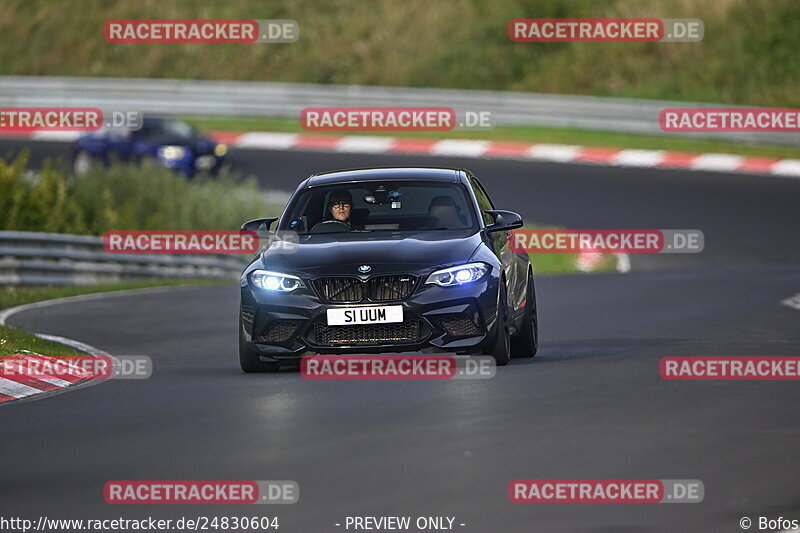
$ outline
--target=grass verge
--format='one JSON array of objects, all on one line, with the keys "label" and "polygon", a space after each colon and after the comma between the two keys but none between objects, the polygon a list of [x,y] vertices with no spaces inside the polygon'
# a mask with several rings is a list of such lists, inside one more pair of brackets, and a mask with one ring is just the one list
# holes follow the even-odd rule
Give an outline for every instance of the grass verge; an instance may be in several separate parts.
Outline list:
[{"label": "grass verge", "polygon": [[[617,259],[615,255],[607,253],[600,254],[596,254],[595,262],[593,262],[590,270],[582,270],[579,264],[579,253],[528,253],[534,270],[535,275],[551,275],[577,273],[600,272],[612,272],[616,271],[617,265]],[[550,226],[525,225],[522,229],[528,230],[539,229],[564,229]]]},{"label": "grass verge", "polygon": [[[488,130],[460,130],[440,132],[346,132],[336,134],[446,139],[469,139],[513,142],[566,144],[627,149],[643,149],[706,153],[719,153],[780,158],[800,158],[800,147],[744,143],[666,135],[645,135],[576,129],[523,126],[503,126]],[[203,130],[238,132],[261,131],[314,134],[320,133],[304,131],[297,119],[260,117],[256,118],[240,117],[184,117],[186,121]]]}]

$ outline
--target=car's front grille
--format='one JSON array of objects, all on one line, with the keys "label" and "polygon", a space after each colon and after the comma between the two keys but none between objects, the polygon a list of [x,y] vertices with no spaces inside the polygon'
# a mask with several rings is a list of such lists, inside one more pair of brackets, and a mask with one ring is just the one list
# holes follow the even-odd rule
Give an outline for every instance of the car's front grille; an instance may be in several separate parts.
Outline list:
[{"label": "car's front grille", "polygon": [[370,278],[368,282],[368,296],[370,300],[375,301],[400,300],[408,297],[414,288],[415,278],[408,275],[388,275],[384,276],[378,276]]},{"label": "car's front grille", "polygon": [[314,328],[315,343],[319,345],[349,345],[386,344],[412,342],[420,339],[420,320],[415,318],[410,318],[401,323],[368,324],[344,326],[329,326],[321,322],[315,322]]},{"label": "car's front grille", "polygon": [[407,298],[413,291],[416,281],[415,276],[404,275],[390,275],[374,276],[365,281],[355,277],[330,277],[320,278],[313,281],[314,286],[321,299],[328,302],[360,302],[367,298],[371,301],[384,301],[401,300]]},{"label": "car's front grille", "polygon": [[475,323],[468,317],[460,314],[443,315],[435,319],[438,324],[450,335],[455,336],[467,336],[476,334],[479,330]]},{"label": "car's front grille", "polygon": [[331,302],[360,302],[363,298],[364,293],[362,280],[351,277],[327,277],[318,279],[313,282],[319,295],[323,300]]},{"label": "car's front grille", "polygon": [[301,323],[300,321],[288,320],[280,320],[278,321],[270,322],[262,331],[261,335],[257,338],[257,342],[262,342],[279,343],[287,341],[295,332]]}]

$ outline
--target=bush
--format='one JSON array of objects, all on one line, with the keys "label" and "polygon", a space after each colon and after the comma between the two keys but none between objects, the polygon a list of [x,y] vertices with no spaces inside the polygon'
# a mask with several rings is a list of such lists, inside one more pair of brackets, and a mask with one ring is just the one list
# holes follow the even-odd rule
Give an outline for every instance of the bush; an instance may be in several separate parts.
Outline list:
[{"label": "bush", "polygon": [[236,230],[245,220],[279,214],[280,206],[267,204],[253,179],[244,180],[224,170],[216,177],[200,177],[188,180],[152,163],[137,166],[116,164],[108,168],[96,167],[84,176],[76,177],[52,162],[46,162],[39,172],[28,170],[26,153],[9,162],[0,159],[0,229],[98,235],[110,230]]}]

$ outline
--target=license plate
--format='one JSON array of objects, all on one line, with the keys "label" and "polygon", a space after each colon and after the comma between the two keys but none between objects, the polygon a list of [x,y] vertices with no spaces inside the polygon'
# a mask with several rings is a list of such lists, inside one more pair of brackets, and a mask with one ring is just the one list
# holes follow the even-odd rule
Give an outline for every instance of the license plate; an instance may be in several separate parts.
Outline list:
[{"label": "license plate", "polygon": [[397,305],[393,306],[364,307],[350,308],[327,309],[327,320],[329,326],[340,325],[370,324],[377,323],[390,323],[403,322],[403,306]]}]

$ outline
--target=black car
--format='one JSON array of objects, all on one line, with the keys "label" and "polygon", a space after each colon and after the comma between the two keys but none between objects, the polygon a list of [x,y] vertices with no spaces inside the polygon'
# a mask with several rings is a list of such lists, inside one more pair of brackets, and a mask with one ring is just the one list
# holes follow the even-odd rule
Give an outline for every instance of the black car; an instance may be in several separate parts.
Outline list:
[{"label": "black car", "polygon": [[241,229],[265,232],[278,219],[277,231],[269,233],[269,244],[242,273],[239,344],[241,368],[246,372],[278,370],[281,364],[297,363],[302,356],[316,354],[363,354],[408,352],[493,355],[498,365],[506,365],[511,357],[534,357],[538,342],[537,315],[533,271],[528,255],[510,251],[509,231],[522,225],[522,218],[514,212],[496,210],[480,182],[468,170],[447,168],[414,168],[396,167],[347,170],[313,175],[299,185],[280,218],[257,219],[244,224]]}]

